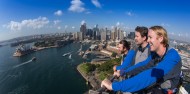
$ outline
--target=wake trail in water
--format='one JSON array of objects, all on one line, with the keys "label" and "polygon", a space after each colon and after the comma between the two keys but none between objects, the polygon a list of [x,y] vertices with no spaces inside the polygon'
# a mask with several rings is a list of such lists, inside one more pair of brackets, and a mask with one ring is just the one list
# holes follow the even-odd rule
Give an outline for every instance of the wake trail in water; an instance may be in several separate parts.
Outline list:
[{"label": "wake trail in water", "polygon": [[23,63],[17,65],[12,68],[16,68],[26,64],[32,62],[32,60],[28,60],[30,61],[27,61]]},{"label": "wake trail in water", "polygon": [[3,71],[0,71],[0,75],[1,74],[14,69],[18,67],[22,66],[31,62],[32,62],[32,58],[31,60],[29,60],[20,64],[14,66]]}]

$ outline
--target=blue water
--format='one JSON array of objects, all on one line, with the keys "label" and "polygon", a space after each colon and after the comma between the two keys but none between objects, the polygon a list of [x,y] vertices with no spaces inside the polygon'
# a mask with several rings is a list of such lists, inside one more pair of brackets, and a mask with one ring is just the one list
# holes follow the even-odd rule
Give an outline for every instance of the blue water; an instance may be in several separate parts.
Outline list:
[{"label": "blue water", "polygon": [[[6,46],[0,47],[0,94],[81,94],[87,91],[89,88],[85,83],[85,81],[80,74],[76,71],[76,66],[84,61],[85,61],[82,57],[78,55],[78,48],[79,50],[81,44],[77,43],[73,43],[64,47],[58,48],[52,48],[43,50],[26,55],[22,57],[14,57],[12,56],[15,51],[15,47]],[[70,52],[72,51],[72,57],[70,60],[68,55],[64,57],[62,55],[65,53]],[[38,59],[35,61],[29,61],[32,57],[36,57]],[[83,50],[85,50],[91,45],[85,45],[84,47],[83,45]]]}]

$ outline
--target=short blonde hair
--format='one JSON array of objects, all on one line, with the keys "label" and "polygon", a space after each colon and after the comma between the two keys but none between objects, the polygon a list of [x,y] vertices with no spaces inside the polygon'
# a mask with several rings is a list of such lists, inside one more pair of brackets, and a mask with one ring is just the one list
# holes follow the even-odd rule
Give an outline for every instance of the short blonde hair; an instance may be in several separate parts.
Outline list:
[{"label": "short blonde hair", "polygon": [[169,41],[166,29],[165,29],[161,26],[153,26],[148,29],[150,29],[154,31],[158,36],[163,37],[163,41],[161,42],[165,47],[169,45],[168,44]]}]

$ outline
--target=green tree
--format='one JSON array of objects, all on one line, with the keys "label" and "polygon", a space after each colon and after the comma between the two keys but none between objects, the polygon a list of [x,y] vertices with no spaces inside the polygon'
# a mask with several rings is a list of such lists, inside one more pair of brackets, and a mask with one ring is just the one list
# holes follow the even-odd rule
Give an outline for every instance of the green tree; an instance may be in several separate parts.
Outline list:
[{"label": "green tree", "polygon": [[86,74],[91,72],[95,70],[96,68],[97,67],[93,64],[89,63],[84,63],[86,64],[81,65],[81,70],[82,68],[83,72],[87,73]]},{"label": "green tree", "polygon": [[113,52],[112,53],[111,57],[112,55],[112,57],[116,57],[117,53]]}]

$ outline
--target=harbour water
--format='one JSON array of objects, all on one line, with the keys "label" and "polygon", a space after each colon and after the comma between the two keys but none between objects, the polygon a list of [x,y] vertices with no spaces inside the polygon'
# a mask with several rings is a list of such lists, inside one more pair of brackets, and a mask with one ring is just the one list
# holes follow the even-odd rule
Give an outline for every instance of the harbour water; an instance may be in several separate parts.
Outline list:
[{"label": "harbour water", "polygon": [[[85,81],[80,74],[76,71],[76,66],[84,61],[86,61],[80,56],[79,56],[77,51],[80,49],[81,44],[77,43],[73,43],[64,47],[58,48],[54,48],[46,49],[39,51],[20,57],[14,57],[12,56],[15,51],[15,47],[5,46],[1,47],[0,50],[0,94],[81,94],[87,91],[89,88],[85,83]],[[67,52],[71,52],[72,56],[70,60],[69,55],[64,57],[62,55],[65,53],[69,53]],[[91,45],[83,45],[83,50],[85,50]],[[34,57],[36,57],[36,61],[29,61]]]}]

